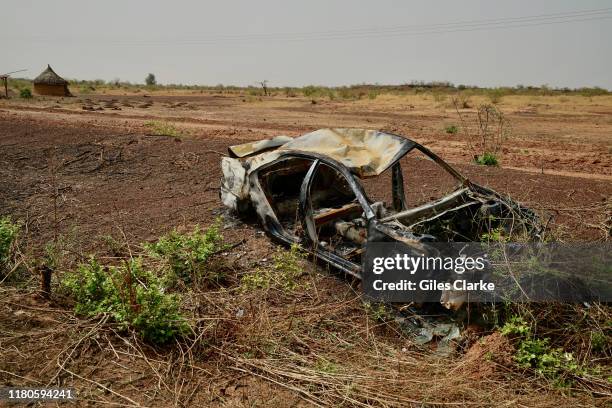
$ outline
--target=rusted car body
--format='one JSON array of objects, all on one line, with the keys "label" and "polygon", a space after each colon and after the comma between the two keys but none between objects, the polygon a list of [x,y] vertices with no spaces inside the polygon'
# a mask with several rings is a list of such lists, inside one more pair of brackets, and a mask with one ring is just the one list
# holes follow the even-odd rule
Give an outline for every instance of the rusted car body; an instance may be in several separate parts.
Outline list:
[{"label": "rusted car body", "polygon": [[[402,136],[373,130],[355,129],[321,129],[296,138],[281,136],[257,142],[229,147],[229,157],[224,157],[221,164],[223,173],[220,195],[223,204],[243,216],[255,212],[265,230],[275,239],[285,244],[297,243],[320,259],[358,278],[362,276],[361,258],[367,242],[401,242],[421,248],[429,242],[458,241],[478,241],[490,231],[514,231],[523,230],[530,234],[538,234],[533,226],[538,222],[533,212],[489,189],[471,182],[427,148]],[[404,175],[409,169],[402,170],[400,159],[410,152],[417,150],[440,167],[454,180],[456,185],[452,192],[425,204],[412,205],[406,201]],[[390,182],[391,202],[373,201],[366,193],[362,182],[379,177],[387,171],[391,172]],[[456,230],[453,234],[441,233],[440,225]]]}]

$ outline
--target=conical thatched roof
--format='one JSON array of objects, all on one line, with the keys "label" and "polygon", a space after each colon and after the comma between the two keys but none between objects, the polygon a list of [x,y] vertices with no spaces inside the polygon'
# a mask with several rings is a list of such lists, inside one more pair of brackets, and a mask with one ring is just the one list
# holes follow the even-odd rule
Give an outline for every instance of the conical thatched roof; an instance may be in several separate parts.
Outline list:
[{"label": "conical thatched roof", "polygon": [[68,82],[55,73],[49,64],[48,67],[38,76],[33,80],[34,84],[58,85],[64,85],[68,84]]}]

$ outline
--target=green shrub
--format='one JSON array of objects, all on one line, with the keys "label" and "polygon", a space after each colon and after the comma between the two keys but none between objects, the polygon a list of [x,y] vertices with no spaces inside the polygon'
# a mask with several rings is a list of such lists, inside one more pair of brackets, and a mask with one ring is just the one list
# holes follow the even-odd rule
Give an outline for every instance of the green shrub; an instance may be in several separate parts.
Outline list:
[{"label": "green shrub", "polygon": [[324,358],[325,357],[320,357],[317,361],[314,367],[315,371],[332,374],[339,372],[339,368],[337,364]]},{"label": "green shrub", "polygon": [[258,89],[253,87],[249,87],[247,91],[247,94],[250,96],[261,96],[263,93]]},{"label": "green shrub", "polygon": [[298,244],[292,244],[289,251],[279,251],[274,257],[274,263],[273,267],[275,275],[279,277],[281,281],[280,284],[285,290],[294,290],[298,285],[297,279],[303,274],[303,270],[301,262],[305,255]]},{"label": "green shrub", "polygon": [[29,99],[33,97],[31,90],[28,88],[24,88],[20,90],[20,97],[24,99]]},{"label": "green shrub", "polygon": [[241,287],[243,291],[258,289],[266,289],[272,286],[278,287],[286,291],[291,291],[298,287],[298,279],[303,273],[301,262],[305,255],[298,244],[293,244],[289,251],[281,250],[274,255],[272,268],[259,268],[252,272],[242,276],[241,281]]},{"label": "green shrub", "polygon": [[515,355],[515,359],[519,367],[524,368],[531,368],[537,373],[545,377],[555,381],[556,385],[563,386],[568,385],[570,380],[563,378],[569,375],[581,375],[586,371],[580,366],[571,353],[564,352],[562,348],[552,348],[549,343],[550,338],[538,339],[534,338],[532,339],[525,339],[519,342],[518,349]]},{"label": "green shrub", "polygon": [[256,268],[256,269],[242,276],[241,281],[241,290],[244,292],[253,290],[258,289],[265,289],[269,288],[271,284],[272,278],[268,270],[261,268]]},{"label": "green shrub", "polygon": [[[506,232],[503,227],[498,227],[496,228],[492,228],[487,231],[481,235],[481,241],[489,243],[490,242],[505,242],[509,239],[506,235]],[[490,220],[493,221],[495,220]]]},{"label": "green shrub", "polygon": [[180,312],[181,300],[180,296],[167,293],[161,277],[143,268],[141,259],[132,259],[119,266],[103,266],[92,257],[88,263],[80,265],[77,271],[69,273],[62,279],[62,284],[75,298],[75,313],[91,317],[108,314],[124,329],[131,327],[137,331],[143,339],[152,343],[164,343],[175,337],[187,333],[189,327]]},{"label": "green shrub", "polygon": [[487,95],[492,104],[497,104],[501,102],[504,95],[505,94],[503,90],[498,88],[493,88],[495,89],[491,89],[487,90]]},{"label": "green shrub", "polygon": [[449,125],[445,127],[445,132],[448,134],[457,134],[459,130],[459,128],[455,125]]},{"label": "green shrub", "polygon": [[376,90],[370,90],[368,93],[368,97],[370,100],[374,100],[380,95],[380,91]]},{"label": "green shrub", "polygon": [[605,89],[598,87],[595,87],[591,88],[581,88],[577,90],[582,96],[589,97],[605,95],[608,95],[610,92]]},{"label": "green shrub", "polygon": [[168,264],[171,271],[168,284],[174,287],[179,281],[186,284],[219,281],[223,276],[213,268],[208,268],[207,262],[211,255],[224,248],[223,239],[219,232],[220,221],[218,221],[203,232],[197,225],[191,233],[182,234],[175,230],[160,238],[156,243],[144,244],[150,255],[165,260]]},{"label": "green shrub", "polygon": [[509,336],[507,335],[526,336],[531,333],[531,328],[529,324],[520,316],[511,316],[505,323],[502,327],[500,331],[502,335]]},{"label": "green shrub", "polygon": [[496,155],[492,153],[488,152],[483,153],[485,154],[480,155],[475,158],[475,163],[479,165],[490,166],[498,166],[499,163]]},{"label": "green shrub", "polygon": [[317,97],[323,95],[324,91],[325,90],[321,87],[311,85],[307,86],[306,86],[301,89],[303,96],[308,97],[306,98]]},{"label": "green shrub", "polygon": [[352,100],[357,99],[357,95],[349,88],[345,87],[339,87],[341,88],[337,88],[337,95],[340,99],[347,100]]},{"label": "green shrub", "polygon": [[183,136],[183,135],[173,124],[161,121],[149,121],[144,124],[149,128],[150,128],[153,135],[175,137],[179,138]]},{"label": "green shrub", "polygon": [[376,321],[380,321],[383,322],[389,320],[392,315],[391,311],[387,307],[384,303],[380,302],[374,303],[368,302],[364,302],[364,307],[367,312],[372,319]]},{"label": "green shrub", "polygon": [[6,267],[10,262],[14,254],[16,243],[21,226],[17,223],[13,223],[11,219],[8,217],[0,217],[0,271]]},{"label": "green shrub", "polygon": [[286,87],[282,89],[284,92],[286,97],[296,97],[297,95],[296,88]]},{"label": "green shrub", "polygon": [[566,386],[571,385],[573,376],[580,376],[587,373],[587,369],[576,361],[572,354],[564,351],[562,348],[555,348],[551,347],[549,338],[536,338],[533,334],[531,325],[520,316],[511,316],[501,329],[501,333],[506,336],[513,336],[518,343],[516,352],[514,358],[518,366],[521,368],[533,369],[536,373],[545,377],[551,380],[558,386]]},{"label": "green shrub", "polygon": [[601,331],[591,331],[591,343],[592,349],[596,352],[601,352],[605,350],[612,342],[612,338],[611,338]]},{"label": "green shrub", "polygon": [[79,93],[82,94],[89,94],[93,91],[95,91],[95,87],[82,85],[82,86],[79,87]]},{"label": "green shrub", "polygon": [[468,109],[472,107],[472,103],[468,91],[458,93],[452,100],[453,104],[454,105],[456,109]]}]

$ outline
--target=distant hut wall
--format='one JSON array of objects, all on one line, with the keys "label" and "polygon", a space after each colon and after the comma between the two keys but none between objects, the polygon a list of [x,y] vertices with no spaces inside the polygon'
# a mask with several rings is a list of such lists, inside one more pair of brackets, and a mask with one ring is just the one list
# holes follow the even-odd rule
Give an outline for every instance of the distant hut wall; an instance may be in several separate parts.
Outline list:
[{"label": "distant hut wall", "polygon": [[69,90],[67,85],[61,85],[39,84],[34,84],[34,92],[39,95],[62,96],[69,96],[70,94]]}]

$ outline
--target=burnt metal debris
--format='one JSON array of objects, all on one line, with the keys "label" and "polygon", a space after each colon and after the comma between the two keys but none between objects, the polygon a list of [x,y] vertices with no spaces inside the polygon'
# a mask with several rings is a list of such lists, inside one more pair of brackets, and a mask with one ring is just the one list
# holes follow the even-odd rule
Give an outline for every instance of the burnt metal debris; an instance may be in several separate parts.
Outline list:
[{"label": "burnt metal debris", "polygon": [[[540,231],[537,216],[530,210],[492,190],[473,183],[428,149],[416,142],[401,136],[374,130],[354,129],[322,129],[294,138],[285,136],[229,147],[229,156],[222,159],[221,165],[223,174],[220,194],[223,204],[243,216],[255,212],[264,228],[272,238],[286,245],[297,243],[320,259],[360,279],[362,275],[361,259],[367,242],[401,242],[422,250],[430,242],[478,241],[490,231],[525,234],[536,239]],[[456,187],[451,193],[422,205],[410,206],[406,199],[403,171],[399,160],[415,149],[434,162],[454,179]],[[389,169],[391,173],[391,202],[374,201],[367,196],[362,182],[366,179],[378,177]]]}]

